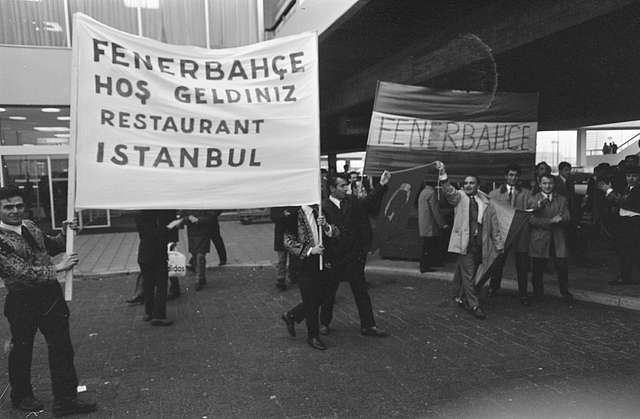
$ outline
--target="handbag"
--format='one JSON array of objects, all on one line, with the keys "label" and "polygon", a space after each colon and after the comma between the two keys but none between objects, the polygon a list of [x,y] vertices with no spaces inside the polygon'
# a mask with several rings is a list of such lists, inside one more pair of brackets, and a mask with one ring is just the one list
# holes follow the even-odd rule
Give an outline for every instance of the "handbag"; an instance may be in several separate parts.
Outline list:
[{"label": "handbag", "polygon": [[167,245],[168,263],[168,277],[182,277],[186,276],[186,256],[180,252],[175,250],[176,242],[172,242]]}]

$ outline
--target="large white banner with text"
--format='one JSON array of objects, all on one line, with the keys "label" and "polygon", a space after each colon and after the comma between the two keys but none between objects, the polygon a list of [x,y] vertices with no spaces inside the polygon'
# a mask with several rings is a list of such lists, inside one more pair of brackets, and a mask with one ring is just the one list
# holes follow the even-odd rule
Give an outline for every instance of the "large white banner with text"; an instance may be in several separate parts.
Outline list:
[{"label": "large white banner with text", "polygon": [[319,127],[317,37],[315,33],[308,33],[236,48],[214,50],[190,46],[170,45],[118,31],[81,14],[74,14],[72,102],[72,148],[75,153],[76,183],[75,209],[233,209],[307,204],[320,202],[319,165]]}]

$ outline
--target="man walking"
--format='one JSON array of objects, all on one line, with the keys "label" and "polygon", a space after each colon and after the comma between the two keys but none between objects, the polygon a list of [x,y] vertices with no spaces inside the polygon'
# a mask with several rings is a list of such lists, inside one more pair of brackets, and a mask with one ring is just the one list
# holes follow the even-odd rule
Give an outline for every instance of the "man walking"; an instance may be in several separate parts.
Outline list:
[{"label": "man walking", "polygon": [[[512,164],[505,167],[505,183],[498,188],[494,189],[489,195],[490,199],[517,210],[526,210],[529,196],[529,191],[519,186],[519,178],[522,171],[518,165]],[[514,252],[520,302],[525,306],[529,306],[530,302],[527,295],[527,280],[529,264],[529,258],[528,254],[529,244],[529,229],[527,225],[514,241],[512,248]],[[508,254],[503,252],[496,260],[493,266],[493,271],[490,275],[490,282],[488,296],[494,296],[500,288],[503,274],[503,270]]]},{"label": "man walking", "polygon": [[532,279],[534,295],[537,300],[542,300],[544,295],[543,275],[548,259],[554,259],[560,292],[565,301],[569,304],[573,304],[573,296],[568,290],[568,257],[566,233],[566,229],[570,221],[570,214],[566,198],[554,192],[555,180],[552,175],[545,174],[539,178],[539,192],[530,196],[527,207],[534,210],[530,223],[530,238],[529,255],[533,258]]},{"label": "man walking", "polygon": [[477,319],[485,319],[486,315],[481,308],[474,282],[474,278],[482,259],[482,220],[488,205],[489,198],[478,189],[479,179],[474,175],[464,177],[463,190],[458,190],[449,184],[443,162],[438,162],[438,168],[441,172],[441,178],[445,192],[445,198],[454,208],[454,219],[453,228],[449,244],[449,252],[458,254],[457,262],[453,280],[454,292],[454,299],[458,304],[467,308]]},{"label": "man walking", "polygon": [[[330,226],[326,224],[324,217],[319,217],[317,205],[311,206],[303,205],[295,214],[297,221],[296,225],[286,228],[284,236],[284,246],[292,256],[301,260],[300,267],[299,285],[302,302],[292,309],[284,313],[281,318],[287,326],[289,334],[295,337],[295,323],[306,319],[307,331],[307,342],[313,349],[326,350],[326,345],[319,339],[319,319],[318,310],[327,293],[327,277],[332,275],[331,262],[328,258],[323,257],[323,271],[320,270],[320,255],[324,254],[325,247],[320,243],[320,233],[328,240],[338,234],[339,230],[334,226]],[[319,225],[322,232],[317,231]]]},{"label": "man walking", "polygon": [[39,328],[47,343],[54,400],[53,413],[55,417],[96,411],[96,404],[80,400],[77,395],[78,381],[73,361],[74,354],[69,331],[69,310],[57,279],[57,273],[70,270],[79,262],[76,253],[64,254],[60,263],[54,264],[50,257],[64,251],[66,240],[64,235],[66,224],[58,236],[48,236],[30,220],[23,219],[25,207],[20,190],[14,187],[0,188],[0,276],[8,289],[4,312],[10,324],[11,336],[11,350],[9,354],[9,379],[11,387],[11,402],[14,407],[26,411],[41,411],[44,405],[34,397],[31,382],[31,365],[35,333]]},{"label": "man walking", "polygon": [[358,309],[361,326],[361,334],[365,336],[386,337],[387,333],[377,328],[374,318],[371,301],[367,288],[364,272],[366,257],[372,243],[372,231],[368,215],[375,213],[379,207],[380,201],[392,174],[386,171],[381,175],[380,184],[365,198],[359,199],[346,193],[350,187],[345,178],[334,176],[328,178],[329,197],[322,202],[323,214],[329,224],[336,225],[340,232],[335,244],[326,249],[328,256],[334,265],[334,272],[329,279],[330,283],[328,297],[322,305],[320,314],[321,334],[327,334],[331,331],[329,326],[333,316],[333,307],[337,290],[341,281],[348,281]]}]

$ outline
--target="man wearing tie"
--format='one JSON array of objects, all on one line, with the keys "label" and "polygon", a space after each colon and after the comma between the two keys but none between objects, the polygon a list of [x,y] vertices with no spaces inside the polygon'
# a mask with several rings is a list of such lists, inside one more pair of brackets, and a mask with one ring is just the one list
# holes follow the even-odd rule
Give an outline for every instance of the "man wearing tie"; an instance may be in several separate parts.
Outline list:
[{"label": "man wearing tie", "polygon": [[[521,170],[519,166],[515,164],[510,164],[504,169],[506,183],[495,189],[489,195],[490,199],[517,210],[526,210],[529,197],[529,191],[520,187],[518,183]],[[523,229],[519,236],[515,239],[513,248],[515,255],[515,261],[520,301],[524,306],[529,306],[530,304],[527,294],[527,280],[529,260],[528,252],[529,246],[529,227]],[[488,295],[493,296],[500,289],[504,266],[508,256],[507,253],[503,253],[496,259],[493,270],[491,274]]]},{"label": "man wearing tie", "polygon": [[640,266],[640,252],[637,251],[639,247],[637,243],[640,233],[640,167],[633,165],[628,165],[624,168],[627,186],[622,193],[615,192],[612,187],[611,183],[599,182],[598,187],[605,192],[607,200],[615,203],[619,208],[619,218],[615,232],[617,249],[619,253],[621,274],[620,279],[608,282],[612,285],[626,285],[636,283],[632,281],[633,264]]},{"label": "man wearing tie", "polygon": [[527,207],[534,210],[533,215],[530,220],[530,239],[529,254],[533,259],[532,263],[533,267],[532,279],[534,295],[537,300],[542,300],[544,295],[543,275],[548,259],[554,259],[560,292],[565,301],[569,304],[573,303],[573,296],[568,290],[568,256],[566,234],[566,229],[570,221],[570,214],[566,198],[554,192],[555,179],[552,175],[546,174],[539,178],[539,192],[530,196],[528,202]]},{"label": "man wearing tie", "polygon": [[465,176],[463,184],[463,190],[458,190],[449,184],[443,162],[438,162],[438,168],[441,173],[440,177],[445,193],[445,198],[454,208],[454,220],[452,232],[449,244],[449,252],[458,254],[457,262],[453,281],[454,299],[459,305],[468,308],[473,316],[479,319],[485,319],[486,315],[481,308],[474,281],[475,274],[482,260],[482,219],[487,208],[489,200],[488,196],[478,189],[479,179],[476,175]]},{"label": "man wearing tie", "polygon": [[386,170],[382,175],[379,184],[364,198],[358,198],[351,195],[347,196],[349,185],[344,177],[328,177],[329,198],[322,202],[323,214],[329,223],[338,227],[340,234],[333,245],[327,248],[327,254],[334,265],[334,273],[329,278],[329,289],[327,299],[323,302],[320,314],[321,334],[329,334],[330,330],[329,326],[333,315],[333,307],[337,290],[341,281],[349,282],[360,318],[361,334],[365,336],[386,337],[387,333],[377,328],[374,318],[371,301],[367,288],[364,272],[367,254],[370,249],[372,240],[372,231],[368,216],[375,213],[379,208],[381,200],[391,176]]}]

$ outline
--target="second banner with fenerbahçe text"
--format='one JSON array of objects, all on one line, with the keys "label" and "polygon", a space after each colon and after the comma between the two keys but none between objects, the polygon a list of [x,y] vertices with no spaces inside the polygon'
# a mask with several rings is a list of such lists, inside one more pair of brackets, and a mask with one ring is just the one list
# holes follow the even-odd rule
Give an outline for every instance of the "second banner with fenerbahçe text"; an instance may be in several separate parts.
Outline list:
[{"label": "second banner with fenerbah\u00e7e text", "polygon": [[505,166],[510,163],[518,163],[522,169],[522,177],[526,178],[530,176],[535,162],[538,94],[474,92],[436,89],[385,82],[379,82],[368,136],[365,173],[375,175],[385,170],[404,170],[437,160],[443,161],[452,180],[458,180],[466,174],[480,175],[481,183],[502,180]]},{"label": "second banner with fenerbah\u00e7e text", "polygon": [[319,130],[317,34],[307,33],[241,47],[215,50],[189,46],[170,45],[118,31],[81,14],[75,14],[72,74],[72,141],[76,167],[76,209],[83,209],[218,209],[249,208],[307,204],[320,202],[319,165]]}]

